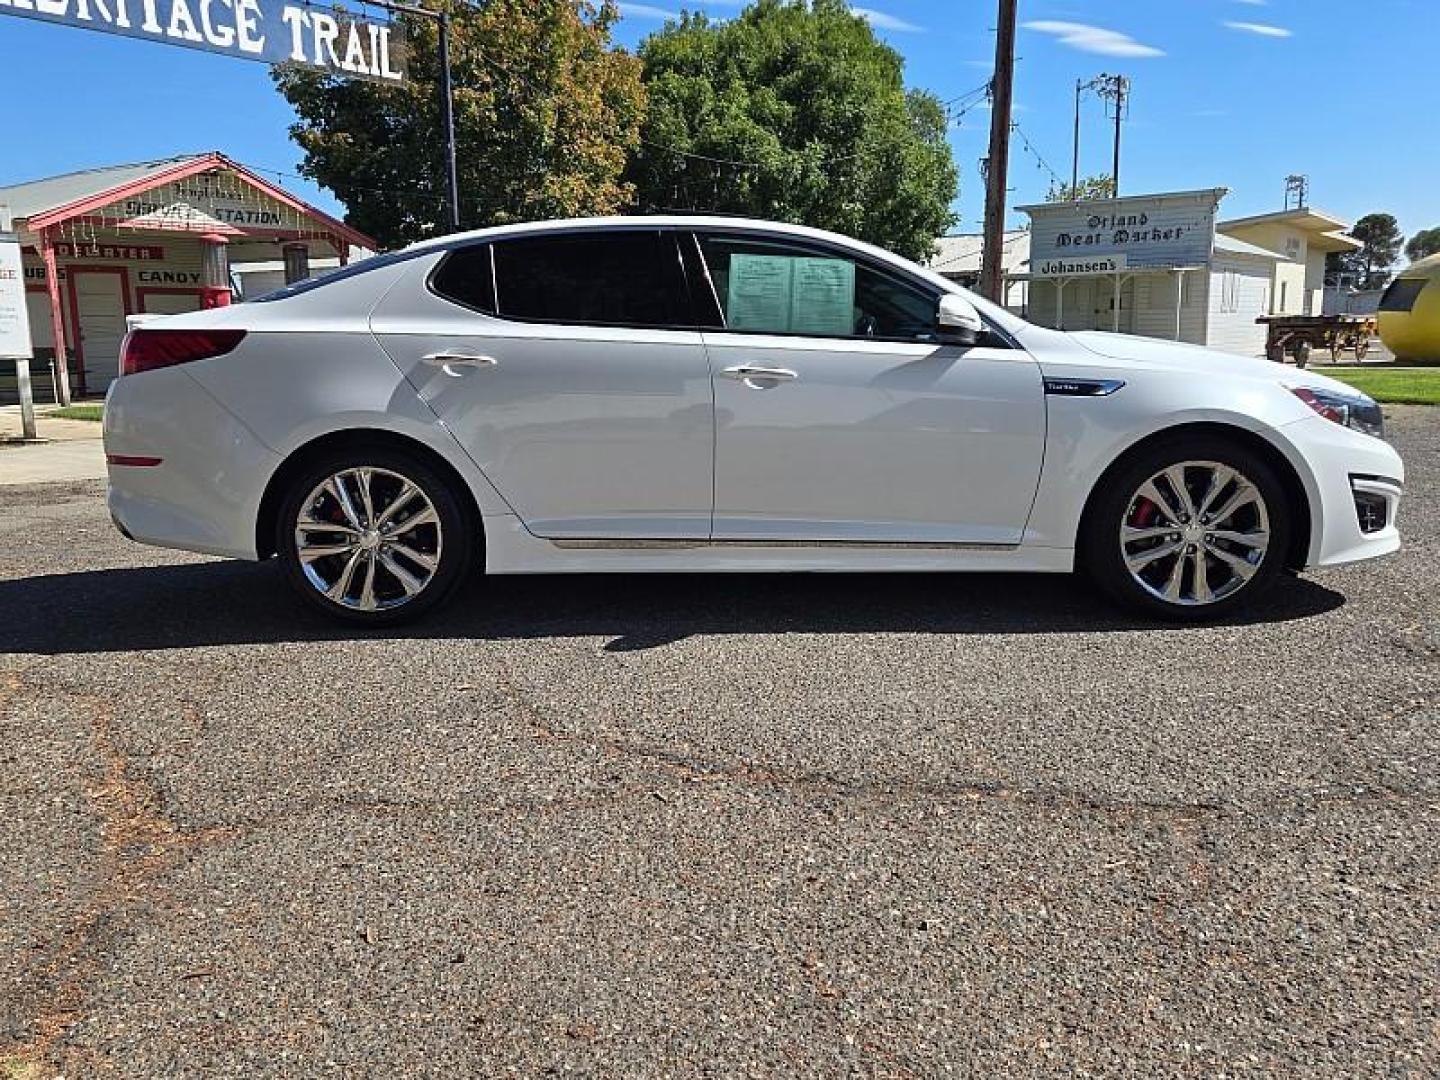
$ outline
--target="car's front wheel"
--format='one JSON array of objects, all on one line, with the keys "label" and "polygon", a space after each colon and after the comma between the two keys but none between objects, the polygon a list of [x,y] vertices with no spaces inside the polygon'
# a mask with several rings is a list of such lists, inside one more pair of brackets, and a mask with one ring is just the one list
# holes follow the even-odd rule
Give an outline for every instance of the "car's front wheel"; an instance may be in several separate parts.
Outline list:
[{"label": "car's front wheel", "polygon": [[1164,441],[1138,453],[1107,477],[1086,513],[1080,553],[1084,567],[1104,590],[1126,605],[1163,618],[1193,621],[1222,617],[1235,608],[1255,600],[1270,587],[1283,568],[1290,537],[1289,505],[1280,481],[1266,460],[1246,447],[1224,439],[1197,435]]},{"label": "car's front wheel", "polygon": [[278,516],[276,546],[291,582],[306,601],[331,616],[360,625],[389,625],[415,618],[444,601],[463,577],[473,550],[468,514],[448,482],[419,457],[387,449],[337,451],[309,464],[293,480]]}]

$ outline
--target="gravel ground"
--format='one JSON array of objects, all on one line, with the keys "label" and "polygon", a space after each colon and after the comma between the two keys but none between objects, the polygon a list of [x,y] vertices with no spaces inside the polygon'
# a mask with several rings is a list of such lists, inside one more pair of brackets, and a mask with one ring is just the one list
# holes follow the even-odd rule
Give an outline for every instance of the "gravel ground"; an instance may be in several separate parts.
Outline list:
[{"label": "gravel ground", "polygon": [[1411,473],[1402,555],[1289,583],[1261,620],[1202,628],[1153,627],[1110,612],[1068,579],[997,576],[506,579],[477,584],[424,627],[365,638],[331,626],[294,605],[277,570],[132,546],[111,530],[96,484],[0,488],[0,962],[0,1076],[738,1076],[1135,1075],[1436,1076],[1440,1066],[1440,412],[1395,408],[1390,422]]}]

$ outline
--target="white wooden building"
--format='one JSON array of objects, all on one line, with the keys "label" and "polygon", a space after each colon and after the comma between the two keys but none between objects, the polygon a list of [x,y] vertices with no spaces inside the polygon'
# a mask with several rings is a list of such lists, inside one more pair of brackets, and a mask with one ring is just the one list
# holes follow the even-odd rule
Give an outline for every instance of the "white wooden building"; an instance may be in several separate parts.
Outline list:
[{"label": "white wooden building", "polygon": [[[975,289],[979,284],[983,246],[983,233],[945,235],[936,239],[936,252],[927,264],[930,269],[967,288]],[[1004,232],[1002,239],[1002,264],[1006,282],[1003,304],[1013,312],[1023,315],[1028,304],[1028,273],[1030,265],[1030,235],[1027,229]]]},{"label": "white wooden building", "polygon": [[[311,255],[344,263],[354,248],[374,249],[376,242],[217,152],[87,170],[0,188],[0,205],[9,205],[21,241],[37,395],[48,397],[53,378],[57,398],[68,401],[70,394],[102,394],[116,374],[127,314],[170,313],[229,304],[233,298],[230,263],[269,260],[281,262],[287,281],[309,277]],[[0,393],[13,373],[0,370]]]},{"label": "white wooden building", "polygon": [[1256,319],[1306,303],[1302,287],[1308,272],[1306,251],[1295,256],[1263,246],[1216,223],[1216,213],[1227,189],[1217,188],[1103,200],[1021,206],[1032,219],[1027,318],[1040,324],[1066,329],[1096,329],[1183,341],[1249,355],[1263,355],[1266,330]]}]

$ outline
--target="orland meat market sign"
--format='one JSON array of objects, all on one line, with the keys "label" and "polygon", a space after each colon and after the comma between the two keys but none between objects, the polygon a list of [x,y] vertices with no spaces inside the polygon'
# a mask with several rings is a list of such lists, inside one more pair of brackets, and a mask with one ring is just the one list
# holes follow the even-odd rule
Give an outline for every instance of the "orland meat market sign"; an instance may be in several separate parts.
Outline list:
[{"label": "orland meat market sign", "polygon": [[1049,203],[1020,207],[1032,217],[1031,265],[1034,276],[1054,276],[1200,266],[1209,264],[1214,243],[1216,210],[1225,188],[1200,191],[1091,201]]},{"label": "orland meat market sign", "polygon": [[394,83],[405,80],[405,53],[402,24],[336,8],[272,0],[0,0],[1,13],[199,49],[272,64],[294,63],[334,73]]}]

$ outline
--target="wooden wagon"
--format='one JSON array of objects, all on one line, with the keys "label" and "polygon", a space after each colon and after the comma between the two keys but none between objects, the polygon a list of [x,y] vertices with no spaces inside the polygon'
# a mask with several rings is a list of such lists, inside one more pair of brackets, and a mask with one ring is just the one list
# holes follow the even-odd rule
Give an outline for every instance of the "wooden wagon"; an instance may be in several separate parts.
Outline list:
[{"label": "wooden wagon", "polygon": [[1259,317],[1256,322],[1267,326],[1266,356],[1273,361],[1284,362],[1288,355],[1298,367],[1305,367],[1314,348],[1329,349],[1332,362],[1338,362],[1343,351],[1352,350],[1357,361],[1362,360],[1369,350],[1370,339],[1376,333],[1376,319],[1372,316],[1336,314],[1319,316],[1277,315]]}]

